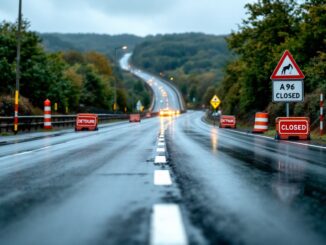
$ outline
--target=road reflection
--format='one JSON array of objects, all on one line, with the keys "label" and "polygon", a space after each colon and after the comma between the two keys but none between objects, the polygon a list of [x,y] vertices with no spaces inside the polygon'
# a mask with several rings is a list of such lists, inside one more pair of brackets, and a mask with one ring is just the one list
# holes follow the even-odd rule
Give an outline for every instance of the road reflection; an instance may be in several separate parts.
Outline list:
[{"label": "road reflection", "polygon": [[272,188],[273,192],[278,198],[280,200],[285,203],[289,204],[293,202],[296,197],[304,191],[304,183],[305,169],[307,163],[301,160],[296,159],[291,156],[290,147],[289,145],[282,145],[282,147],[284,154],[278,156],[278,160],[276,168],[278,172],[277,172],[272,183]]},{"label": "road reflection", "polygon": [[214,127],[212,127],[211,130],[210,134],[211,138],[211,145],[212,151],[215,155],[217,153],[218,143],[218,132],[216,128]]}]

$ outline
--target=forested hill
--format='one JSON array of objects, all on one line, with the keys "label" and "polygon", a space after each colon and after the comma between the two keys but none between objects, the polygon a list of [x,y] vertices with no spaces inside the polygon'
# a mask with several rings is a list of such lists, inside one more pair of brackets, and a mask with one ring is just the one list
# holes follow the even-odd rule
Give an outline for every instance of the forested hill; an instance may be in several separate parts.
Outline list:
[{"label": "forested hill", "polygon": [[80,52],[95,51],[99,52],[114,58],[114,49],[126,45],[131,51],[138,44],[142,42],[143,38],[133,35],[127,34],[117,35],[95,34],[72,34],[50,33],[41,33],[39,34],[43,41],[43,44],[46,50],[51,52],[75,50]]},{"label": "forested hill", "polygon": [[225,36],[208,35],[200,33],[185,33],[183,34],[178,34],[160,35],[147,37],[145,41],[135,47],[132,61],[135,65],[162,76],[173,81],[180,89],[189,106],[199,106],[211,98],[204,96],[209,87],[215,87],[223,77],[223,69],[227,63],[233,58],[228,48]]}]

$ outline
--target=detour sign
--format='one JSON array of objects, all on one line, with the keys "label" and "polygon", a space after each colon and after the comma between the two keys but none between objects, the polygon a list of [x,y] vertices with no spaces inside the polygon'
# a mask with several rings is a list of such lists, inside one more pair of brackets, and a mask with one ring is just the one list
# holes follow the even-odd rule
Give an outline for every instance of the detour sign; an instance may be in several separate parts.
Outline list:
[{"label": "detour sign", "polygon": [[220,118],[220,122],[219,127],[222,128],[236,128],[236,120],[235,116],[226,115],[222,115]]},{"label": "detour sign", "polygon": [[97,130],[98,128],[98,117],[96,114],[92,114],[88,113],[89,114],[83,113],[79,113],[81,114],[77,114],[76,120],[75,131],[90,130]]},{"label": "detour sign", "polygon": [[287,139],[292,138],[303,139],[305,140],[310,138],[310,122],[309,118],[305,117],[279,117],[277,118],[276,119],[276,129],[277,135],[279,139]]}]

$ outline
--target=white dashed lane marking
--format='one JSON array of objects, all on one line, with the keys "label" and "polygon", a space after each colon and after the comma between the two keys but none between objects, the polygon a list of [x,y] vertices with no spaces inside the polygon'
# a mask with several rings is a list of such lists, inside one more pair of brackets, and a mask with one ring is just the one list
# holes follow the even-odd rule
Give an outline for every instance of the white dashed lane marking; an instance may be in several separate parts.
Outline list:
[{"label": "white dashed lane marking", "polygon": [[150,245],[187,245],[188,243],[185,231],[179,206],[175,204],[155,204],[153,207],[153,211],[151,219],[151,230]]},{"label": "white dashed lane marking", "polygon": [[166,158],[165,156],[156,156],[154,162],[156,164],[163,164],[167,163]]},{"label": "white dashed lane marking", "polygon": [[157,148],[157,152],[165,152],[165,148]]},{"label": "white dashed lane marking", "polygon": [[171,185],[172,183],[171,177],[169,171],[170,170],[155,170],[154,175],[154,184],[157,185]]}]

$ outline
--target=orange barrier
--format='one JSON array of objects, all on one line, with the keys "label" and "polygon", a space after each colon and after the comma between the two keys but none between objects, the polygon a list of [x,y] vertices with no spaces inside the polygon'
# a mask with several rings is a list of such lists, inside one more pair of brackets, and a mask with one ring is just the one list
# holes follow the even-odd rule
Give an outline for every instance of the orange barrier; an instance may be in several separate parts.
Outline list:
[{"label": "orange barrier", "polygon": [[261,112],[257,112],[255,115],[255,119],[254,128],[252,132],[255,133],[262,133],[268,130],[268,113]]},{"label": "orange barrier", "polygon": [[146,118],[151,118],[151,113],[149,112],[146,113]]},{"label": "orange barrier", "polygon": [[44,129],[48,129],[48,130],[52,129],[51,116],[51,101],[47,99],[47,100],[44,101]]},{"label": "orange barrier", "polygon": [[129,122],[140,122],[141,121],[140,116],[140,114],[130,114],[129,118]]},{"label": "orange barrier", "polygon": [[276,118],[276,134],[275,139],[283,139],[281,140],[291,139],[310,140],[310,119],[307,117],[280,117]]},{"label": "orange barrier", "polygon": [[98,130],[98,116],[95,114],[83,113],[79,113],[81,114],[77,114],[75,127],[75,131],[90,130]]},{"label": "orange barrier", "polygon": [[235,116],[226,115],[222,115],[221,117],[220,115],[220,120],[219,127],[222,128],[236,128],[236,120]]}]

